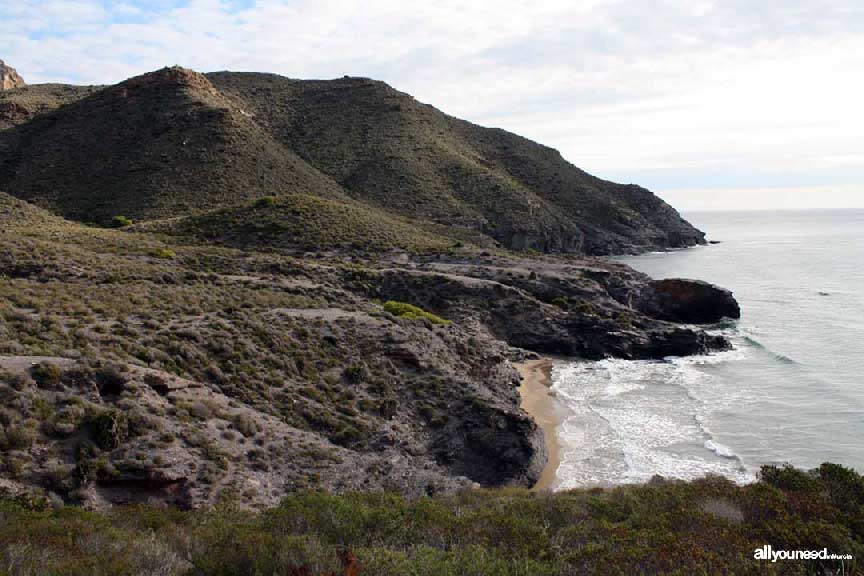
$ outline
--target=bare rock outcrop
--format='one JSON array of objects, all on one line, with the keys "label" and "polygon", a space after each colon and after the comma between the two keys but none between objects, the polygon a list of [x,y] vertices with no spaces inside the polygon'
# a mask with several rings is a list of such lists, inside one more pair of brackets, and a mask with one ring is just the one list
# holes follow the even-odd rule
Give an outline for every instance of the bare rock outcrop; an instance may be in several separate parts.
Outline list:
[{"label": "bare rock outcrop", "polygon": [[655,296],[654,302],[658,309],[658,317],[674,322],[701,324],[715,323],[724,318],[740,319],[740,307],[730,291],[702,281],[675,278],[652,281],[651,285]]},{"label": "bare rock outcrop", "polygon": [[15,69],[7,65],[0,59],[0,91],[12,90],[26,86],[24,79],[19,75]]}]

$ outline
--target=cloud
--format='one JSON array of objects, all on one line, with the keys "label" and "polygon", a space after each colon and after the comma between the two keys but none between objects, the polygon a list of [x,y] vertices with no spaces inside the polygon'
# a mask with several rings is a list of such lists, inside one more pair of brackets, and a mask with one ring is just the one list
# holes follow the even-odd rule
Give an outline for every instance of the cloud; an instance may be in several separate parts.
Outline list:
[{"label": "cloud", "polygon": [[512,0],[414,2],[378,0],[362,3],[345,0],[127,0],[122,3],[92,0],[18,0],[7,10],[0,24],[0,37],[4,37],[3,57],[32,82],[109,83],[172,63],[207,71],[225,69],[267,71],[300,78],[362,75],[380,78],[449,113],[484,124],[504,127],[555,147],[576,164],[600,175],[654,186],[707,188],[718,173],[735,174],[740,186],[753,186],[755,181],[787,181],[790,173],[805,179],[828,174],[830,179],[864,181],[863,121],[859,109],[864,97],[864,8],[855,0],[779,0],[754,3],[737,0],[579,1],[519,2]]}]

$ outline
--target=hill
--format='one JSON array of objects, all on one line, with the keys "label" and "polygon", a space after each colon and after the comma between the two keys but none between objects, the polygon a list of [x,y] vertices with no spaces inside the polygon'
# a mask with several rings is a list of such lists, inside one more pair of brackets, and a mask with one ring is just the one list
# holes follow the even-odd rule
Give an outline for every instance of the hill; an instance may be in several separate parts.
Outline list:
[{"label": "hill", "polygon": [[116,214],[143,219],[183,215],[284,191],[341,197],[343,193],[338,184],[316,171],[262,130],[240,106],[221,95],[204,76],[177,67],[151,73],[93,93],[0,133],[0,186],[22,199],[31,200],[78,221],[108,223]]},{"label": "hill", "polygon": [[557,151],[500,129],[484,128],[446,115],[381,82],[360,78],[346,78],[329,81],[299,81],[268,74],[216,73],[207,76],[219,90],[247,103],[255,113],[257,121],[306,160],[341,183],[353,196],[414,217],[480,229],[510,248],[556,252],[617,253],[625,250],[692,245],[702,241],[702,235],[682,220],[674,210],[645,189],[611,183],[585,173],[563,159]]},{"label": "hill", "polygon": [[74,219],[106,224],[117,214],[140,220],[180,217],[239,204],[261,197],[300,194],[355,201],[399,217],[456,230],[453,234],[484,235],[510,249],[593,254],[606,254],[693,245],[704,241],[703,234],[684,221],[671,207],[642,187],[605,182],[578,169],[551,149],[502,130],[483,128],[449,116],[377,81],[353,78],[325,81],[301,81],[268,74],[236,73],[199,74],[178,67],[142,75],[115,86],[95,90],[40,88],[5,99],[7,128],[0,131],[0,188]]},{"label": "hill", "polygon": [[[244,506],[274,505],[285,493],[307,488],[337,492],[389,490],[409,495],[455,491],[466,486],[531,485],[546,462],[542,434],[520,405],[512,363],[533,351],[585,357],[655,358],[704,352],[729,345],[724,339],[675,322],[675,295],[661,285],[621,265],[592,260],[525,259],[505,252],[452,248],[453,241],[418,229],[395,216],[383,216],[353,202],[301,195],[270,198],[168,222],[156,221],[114,229],[84,226],[0,192],[0,485],[16,494],[43,493],[61,501],[97,507],[136,502],[169,503],[185,508],[209,506],[229,497]],[[371,253],[343,248],[357,242],[378,248]],[[165,234],[160,225],[184,227],[182,234]],[[719,302],[729,294],[703,287]],[[311,245],[321,246],[311,253],[295,254]]]}]

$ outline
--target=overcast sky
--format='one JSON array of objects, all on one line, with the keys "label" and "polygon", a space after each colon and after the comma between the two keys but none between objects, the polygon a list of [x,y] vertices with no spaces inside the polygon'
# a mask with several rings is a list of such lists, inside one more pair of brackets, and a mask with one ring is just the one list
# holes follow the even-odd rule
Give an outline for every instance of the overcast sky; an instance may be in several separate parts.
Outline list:
[{"label": "overcast sky", "polygon": [[607,179],[643,184],[683,209],[834,207],[864,206],[864,0],[589,1],[547,1],[267,0],[157,0],[117,2],[94,0],[0,0],[0,57],[16,68],[28,82],[112,83],[166,65],[178,64],[198,70],[268,71],[299,78],[328,78],[350,75],[378,78],[444,111],[484,125],[501,127],[555,147],[575,165]]}]

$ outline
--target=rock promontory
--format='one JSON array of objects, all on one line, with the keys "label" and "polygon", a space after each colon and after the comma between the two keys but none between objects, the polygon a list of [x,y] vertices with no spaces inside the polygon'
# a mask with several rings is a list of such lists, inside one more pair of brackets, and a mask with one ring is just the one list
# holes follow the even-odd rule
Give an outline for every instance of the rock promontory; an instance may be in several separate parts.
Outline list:
[{"label": "rock promontory", "polygon": [[0,59],[0,91],[12,90],[26,86],[25,80],[21,77],[15,69],[7,65]]},{"label": "rock promontory", "polygon": [[707,324],[717,322],[724,318],[740,319],[740,307],[730,291],[703,281],[676,278],[652,281],[651,286],[654,295],[653,304],[657,307],[656,316],[665,320],[676,322],[700,324]]}]

